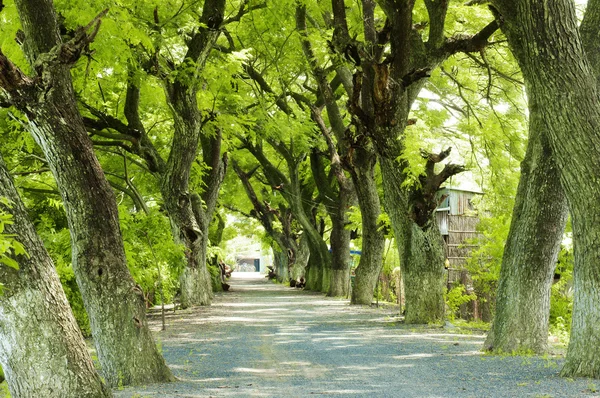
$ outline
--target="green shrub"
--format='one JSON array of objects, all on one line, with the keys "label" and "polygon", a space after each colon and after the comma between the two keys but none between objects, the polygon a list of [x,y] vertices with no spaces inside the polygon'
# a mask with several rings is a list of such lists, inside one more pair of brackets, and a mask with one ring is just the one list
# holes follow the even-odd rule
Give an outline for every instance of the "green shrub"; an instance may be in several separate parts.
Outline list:
[{"label": "green shrub", "polygon": [[466,292],[465,286],[461,284],[458,284],[445,293],[445,298],[446,304],[449,310],[447,316],[448,319],[452,321],[455,319],[457,311],[459,310],[460,306],[469,302],[477,299],[477,296],[473,293],[467,295]]},{"label": "green shrub", "polygon": [[573,299],[572,281],[573,263],[573,254],[570,248],[563,247],[558,257],[557,267],[555,273],[560,276],[559,282],[553,284],[551,289],[550,306],[550,322],[552,333],[559,335],[566,333],[568,335],[570,332],[571,326]]},{"label": "green shrub", "polygon": [[60,280],[78,325],[84,337],[88,337],[91,336],[91,330],[88,315],[84,307],[83,300],[75,279],[75,276],[71,266],[60,263],[57,266],[57,270]]}]

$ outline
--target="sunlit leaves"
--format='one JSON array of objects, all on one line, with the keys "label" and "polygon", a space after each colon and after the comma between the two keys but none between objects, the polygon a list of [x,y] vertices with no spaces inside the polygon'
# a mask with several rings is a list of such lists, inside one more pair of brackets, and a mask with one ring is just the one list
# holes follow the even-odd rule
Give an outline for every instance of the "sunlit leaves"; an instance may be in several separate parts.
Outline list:
[{"label": "sunlit leaves", "polygon": [[23,255],[28,256],[23,245],[15,239],[15,235],[5,233],[5,226],[13,224],[13,217],[10,213],[11,203],[7,198],[0,197],[0,222],[0,263],[17,270],[19,269],[19,265],[15,258]]}]

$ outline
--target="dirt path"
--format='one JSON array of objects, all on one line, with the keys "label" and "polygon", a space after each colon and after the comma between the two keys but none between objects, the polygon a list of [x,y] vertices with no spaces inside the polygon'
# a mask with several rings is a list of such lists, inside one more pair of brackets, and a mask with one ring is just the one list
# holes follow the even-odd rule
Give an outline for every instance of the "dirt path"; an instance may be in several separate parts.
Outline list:
[{"label": "dirt path", "polygon": [[167,318],[167,332],[159,332],[159,318],[153,319],[152,323],[167,362],[180,381],[176,383],[154,385],[116,390],[117,397],[290,397],[325,395],[357,397],[571,397],[594,396],[596,386],[600,387],[600,381],[562,379],[557,376],[561,360],[524,357],[485,357],[479,352],[485,336],[456,334],[449,330],[407,326],[400,324],[392,309],[351,308],[346,300],[325,298],[321,295],[272,284],[256,274],[237,274],[231,279],[231,292],[217,294],[211,307],[172,313]]}]

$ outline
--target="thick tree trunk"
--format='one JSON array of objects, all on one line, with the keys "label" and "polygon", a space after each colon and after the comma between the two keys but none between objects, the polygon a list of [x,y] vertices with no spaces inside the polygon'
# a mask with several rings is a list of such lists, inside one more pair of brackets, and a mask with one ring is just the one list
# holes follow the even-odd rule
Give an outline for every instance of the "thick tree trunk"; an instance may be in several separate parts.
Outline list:
[{"label": "thick tree trunk", "polygon": [[353,168],[351,172],[361,212],[362,228],[362,252],[358,266],[355,271],[355,279],[352,294],[351,303],[367,305],[371,303],[379,274],[383,265],[383,257],[385,242],[384,233],[380,230],[378,221],[380,214],[380,201],[374,174],[375,161],[374,156],[362,152],[361,156],[356,156],[354,160],[362,163]]},{"label": "thick tree trunk", "polygon": [[405,289],[405,301],[406,309],[405,322],[418,324],[443,321],[445,315],[443,294],[444,290],[444,262],[445,258],[442,238],[433,215],[424,226],[419,226],[409,217],[413,210],[409,208],[408,201],[398,182],[403,180],[399,174],[401,169],[395,161],[384,157],[380,157],[380,163],[383,177],[384,199],[387,211],[391,219],[400,256],[400,263]]},{"label": "thick tree trunk", "polygon": [[600,322],[600,253],[598,221],[600,217],[600,208],[596,199],[600,196],[600,180],[594,177],[600,168],[600,110],[598,106],[597,82],[581,45],[574,6],[571,1],[540,2],[529,0],[495,0],[495,4],[504,20],[503,29],[523,72],[529,97],[534,97],[544,124],[547,131],[550,144],[560,171],[561,182],[568,202],[572,217],[574,241],[574,297],[571,335],[566,361],[561,374],[567,376],[600,377],[600,330],[597,326]]},{"label": "thick tree trunk", "polygon": [[400,239],[396,242],[403,247],[399,249],[403,254],[400,261],[404,266],[402,271],[404,284],[406,288],[405,299],[406,306],[405,319],[406,323],[422,324],[442,321],[445,315],[443,294],[444,290],[444,254],[442,238],[434,218],[424,229],[414,223],[409,223]]},{"label": "thick tree trunk", "polygon": [[205,255],[208,236],[199,224],[193,210],[193,195],[189,191],[189,181],[192,164],[196,158],[200,140],[201,124],[200,115],[198,111],[195,91],[176,82],[167,86],[166,90],[175,123],[173,142],[167,163],[166,172],[162,180],[161,189],[166,208],[173,223],[176,227],[175,234],[176,239],[186,247],[186,265],[181,276],[181,306],[185,308],[196,305],[210,305],[212,298],[212,287],[210,277],[206,268],[206,259]]},{"label": "thick tree trunk", "polygon": [[[187,44],[187,52],[182,63],[178,66],[175,81],[166,78],[163,82],[168,104],[174,121],[174,136],[161,186],[164,201],[169,215],[179,230],[179,240],[185,245],[187,264],[181,278],[181,304],[183,308],[195,305],[210,305],[213,296],[211,278],[206,266],[206,251],[208,244],[208,225],[211,220],[225,169],[225,164],[220,161],[220,132],[212,139],[202,137],[202,115],[198,107],[197,98],[198,85],[197,74],[203,67],[213,46],[221,32],[218,28],[223,20],[225,8],[225,0],[206,0],[200,20],[201,25]],[[207,190],[202,198],[206,203],[208,210],[204,211],[198,195],[189,192],[189,181],[192,165],[196,158],[201,139],[205,163],[212,168],[206,181]]]},{"label": "thick tree trunk", "polygon": [[40,83],[45,91],[24,101],[18,102],[19,109],[27,115],[31,132],[43,151],[55,178],[63,199],[72,239],[73,268],[87,311],[104,378],[112,386],[174,380],[157,348],[147,325],[143,293],[133,280],[127,267],[114,194],[103,173],[77,108],[71,80],[69,63],[60,58],[54,58],[56,47],[62,45],[52,4],[49,0],[38,1],[18,0],[17,5],[26,39],[27,54],[32,64],[37,60],[36,71],[43,70]]},{"label": "thick tree trunk", "polygon": [[72,241],[73,268],[89,318],[92,332],[105,379],[110,386],[148,383],[174,380],[157,348],[147,325],[143,293],[133,280],[127,267],[114,195],[93,152],[91,145],[72,100],[68,101],[63,95],[41,105],[50,109],[33,109],[29,116],[31,129],[37,142],[43,148],[62,195],[69,224]]},{"label": "thick tree trunk", "polygon": [[306,288],[309,290],[327,292],[329,282],[331,267],[331,254],[329,253],[327,245],[315,227],[307,216],[304,210],[299,211],[298,208],[302,203],[291,204],[294,210],[294,214],[304,229],[304,233],[307,237],[308,246],[310,250],[309,267],[306,279]]},{"label": "thick tree trunk", "polygon": [[3,206],[2,210],[12,214],[14,224],[5,225],[5,233],[12,235],[23,245],[28,255],[13,258],[19,263],[19,271],[0,264],[0,279],[3,284],[3,291],[0,295],[0,360],[12,397],[91,397],[111,397],[111,393],[101,380],[94,367],[86,346],[70,308],[53,264],[34,228],[18,195],[2,160],[0,158],[0,196],[11,200],[11,208]]},{"label": "thick tree trunk", "polygon": [[[549,146],[543,123],[536,107],[531,107],[529,127],[530,134],[526,156],[521,165],[521,175],[513,212],[511,226],[505,247],[496,300],[496,312],[493,325],[485,343],[486,349],[506,353],[524,351],[531,351],[541,354],[547,349],[550,296],[550,289],[553,279],[556,262],[568,214],[567,205],[559,179],[559,174],[552,151]],[[535,98],[530,96],[529,100],[532,105]]]}]

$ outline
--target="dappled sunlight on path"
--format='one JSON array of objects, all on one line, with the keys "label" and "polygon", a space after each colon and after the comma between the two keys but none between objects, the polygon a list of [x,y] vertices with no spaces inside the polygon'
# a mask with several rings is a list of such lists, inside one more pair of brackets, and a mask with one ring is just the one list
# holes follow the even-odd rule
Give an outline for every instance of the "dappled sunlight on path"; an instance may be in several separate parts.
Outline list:
[{"label": "dappled sunlight on path", "polygon": [[350,306],[347,300],[326,298],[321,294],[294,289],[272,283],[258,273],[233,273],[230,292],[217,293],[212,306],[176,312],[170,311],[167,317],[167,332],[160,332],[158,318],[151,321],[167,362],[180,381],[176,383],[145,386],[115,391],[118,397],[206,397],[210,396],[279,397],[320,395],[394,397],[457,397],[585,396],[587,381],[568,381],[557,377],[558,365],[556,360],[534,358],[482,356],[480,351],[485,336],[453,334],[437,327],[417,327],[401,324],[395,307],[377,308]]}]

